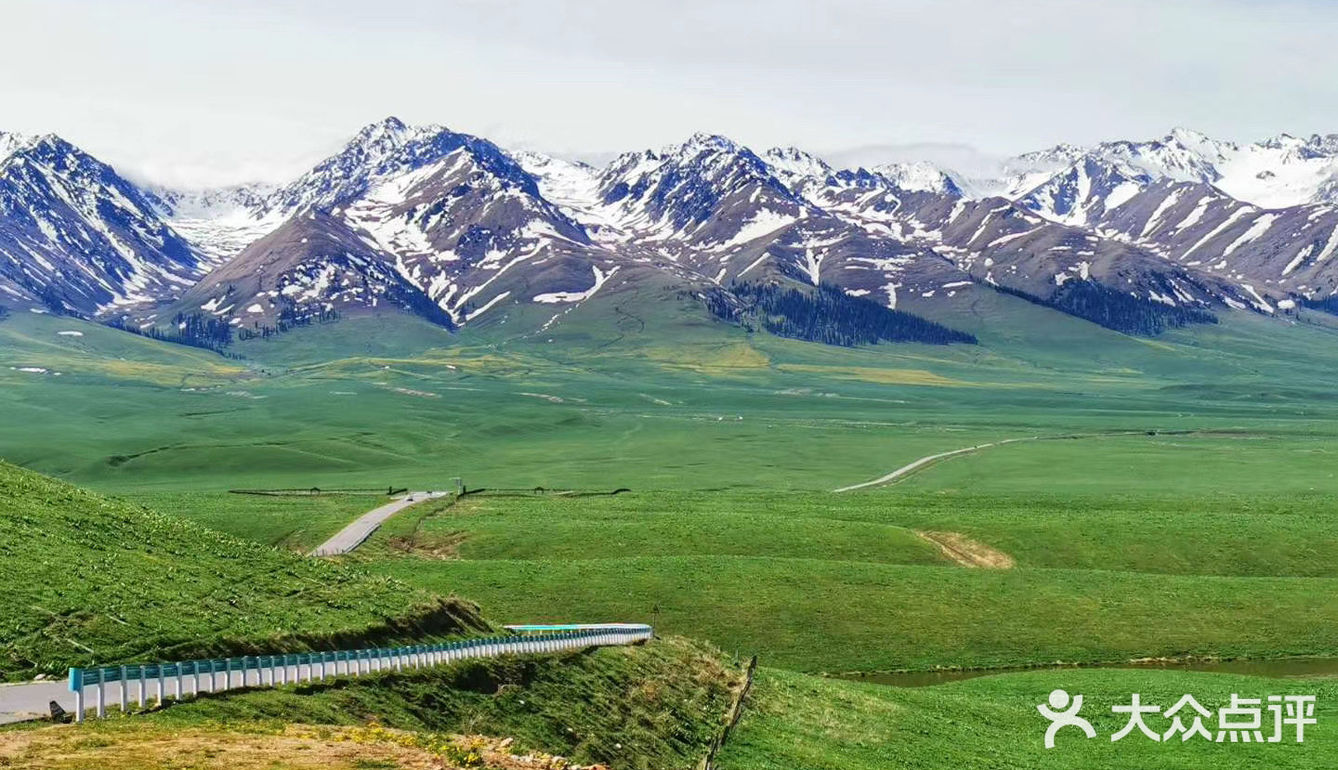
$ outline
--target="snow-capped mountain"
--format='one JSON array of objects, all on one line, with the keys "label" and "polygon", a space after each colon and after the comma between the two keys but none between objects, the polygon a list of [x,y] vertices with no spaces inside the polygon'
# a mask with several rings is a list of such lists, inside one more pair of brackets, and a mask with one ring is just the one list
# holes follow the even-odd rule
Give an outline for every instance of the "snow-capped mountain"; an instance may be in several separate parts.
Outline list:
[{"label": "snow-capped mountain", "polygon": [[860,226],[876,237],[925,248],[966,275],[964,280],[943,284],[937,292],[931,287],[919,293],[921,299],[958,295],[974,284],[1012,290],[1043,300],[1062,290],[1068,281],[1076,279],[1114,287],[1134,299],[1177,307],[1205,309],[1225,301],[1242,302],[1240,292],[1226,281],[1171,263],[1151,251],[1126,242],[1048,220],[1017,202],[998,197],[978,200],[952,194],[904,189],[883,175],[862,170],[832,174],[824,185],[806,187],[814,202],[830,212]]},{"label": "snow-capped mountain", "polygon": [[[921,162],[842,170],[796,147],[757,152],[719,135],[699,134],[662,149],[624,153],[602,168],[526,151],[512,153],[484,139],[437,126],[413,127],[390,117],[360,130],[345,146],[288,184],[189,191],[136,187],[105,165],[56,137],[0,136],[0,304],[25,304],[154,326],[164,333],[204,328],[215,339],[275,333],[291,326],[362,313],[408,312],[453,328],[530,307],[545,329],[587,301],[653,282],[704,297],[743,282],[831,285],[887,307],[925,310],[981,292],[1003,291],[1122,330],[1150,333],[1232,307],[1272,313],[1333,294],[1338,285],[1338,205],[1309,200],[1328,195],[1338,136],[1276,139],[1242,147],[1181,129],[1153,142],[1109,142],[1089,149],[1066,144],[1009,160],[994,179],[971,178]],[[1279,208],[1240,199],[1231,190],[1307,200]],[[1122,314],[1156,323],[1122,326],[1110,315]]]},{"label": "snow-capped mountain", "polygon": [[1147,172],[1133,164],[1085,156],[1067,168],[1062,170],[1018,199],[1023,206],[1056,222],[1081,227],[1098,221],[1108,212],[1112,212],[1157,180]]},{"label": "snow-capped mountain", "polygon": [[108,315],[152,304],[183,292],[203,274],[210,264],[160,217],[161,203],[104,164],[55,135],[26,138],[9,134],[0,138],[0,278],[0,304],[41,305],[59,312]]},{"label": "snow-capped mountain", "polygon": [[836,172],[815,157],[792,149],[768,151],[763,157],[723,137],[698,134],[682,144],[659,151],[626,154],[600,173],[599,189],[603,205],[619,212],[613,219],[624,224],[630,241],[656,244],[679,263],[689,265],[715,284],[726,285],[734,281],[783,278],[813,285],[830,281],[857,296],[870,296],[895,308],[899,293],[932,290],[946,283],[966,284],[965,277],[951,263],[917,244],[876,236],[859,224],[834,214],[809,192],[865,172]]},{"label": "snow-capped mountain", "polygon": [[202,280],[172,308],[178,314],[205,314],[249,334],[326,316],[392,307],[414,312],[448,326],[461,325],[503,301],[557,303],[589,293],[618,271],[625,258],[597,249],[583,227],[540,194],[536,181],[516,160],[488,141],[438,127],[413,129],[393,118],[363,129],[346,147],[295,181],[266,197],[255,221],[279,217],[279,226]]},{"label": "snow-capped mountain", "polygon": [[774,172],[783,179],[824,178],[834,170],[825,160],[795,147],[777,147],[765,151],[761,156]]},{"label": "snow-capped mountain", "polygon": [[1280,302],[1285,307],[1296,296],[1317,298],[1331,295],[1338,287],[1338,274],[1330,260],[1338,249],[1338,205],[1319,204],[1267,209],[1235,199],[1213,186],[1201,183],[1162,181],[1150,184],[1117,206],[1093,211],[1089,223],[1096,233],[1144,248],[1169,261],[1214,274],[1231,282],[1253,297],[1257,308]]},{"label": "snow-capped mountain", "polygon": [[1283,208],[1314,203],[1337,202],[1333,196],[1338,193],[1338,135],[1295,137],[1285,134],[1247,145],[1217,140],[1195,131],[1178,127],[1161,138],[1148,141],[1110,141],[1087,147],[1064,144],[1046,150],[1024,154],[1002,162],[996,174],[963,179],[950,169],[944,171],[960,179],[962,188],[973,197],[1021,198],[1060,175],[1073,175],[1076,168],[1089,164],[1120,169],[1124,175],[1158,181],[1194,182],[1213,185],[1231,197],[1265,208]]}]

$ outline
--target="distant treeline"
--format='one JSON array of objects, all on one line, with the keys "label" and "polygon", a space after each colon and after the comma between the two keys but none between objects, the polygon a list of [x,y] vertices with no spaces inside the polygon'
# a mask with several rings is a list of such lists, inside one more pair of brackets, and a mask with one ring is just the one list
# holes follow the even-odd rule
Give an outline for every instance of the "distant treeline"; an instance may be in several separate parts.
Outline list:
[{"label": "distant treeline", "polygon": [[166,330],[153,326],[143,329],[129,325],[121,320],[108,321],[106,325],[138,335],[158,340],[211,350],[222,353],[224,348],[232,342],[233,334],[231,326],[225,320],[199,314],[188,314],[178,313],[172,320],[172,326]]},{"label": "distant treeline", "polygon": [[1193,324],[1217,324],[1218,318],[1206,310],[1168,305],[1160,302],[1139,298],[1125,292],[1110,288],[1091,280],[1071,279],[1060,286],[1046,299],[1015,288],[994,284],[993,288],[1004,293],[1019,297],[1033,303],[1058,310],[1125,334],[1152,337],[1170,328],[1177,328]]},{"label": "distant treeline", "polygon": [[276,318],[276,322],[274,326],[256,324],[249,328],[239,328],[237,334],[238,339],[242,341],[258,338],[267,339],[295,328],[309,326],[314,323],[322,323],[332,322],[339,319],[339,313],[332,309],[323,309],[315,313],[299,314],[294,306],[288,305],[280,310]]},{"label": "distant treeline", "polygon": [[1338,296],[1333,295],[1329,295],[1319,299],[1303,298],[1300,301],[1303,306],[1308,308],[1317,310],[1338,316]]},{"label": "distant treeline", "polygon": [[[456,330],[456,325],[450,315],[424,292],[403,289],[393,286],[387,290],[387,298],[391,301],[399,304],[428,321],[452,331]],[[467,309],[472,309],[472,305],[468,305]]]},{"label": "distant treeline", "polygon": [[829,284],[821,284],[812,292],[766,283],[743,282],[732,285],[727,293],[719,289],[707,292],[703,300],[708,310],[717,318],[742,324],[750,328],[755,324],[778,336],[847,347],[882,342],[916,342],[930,344],[977,343],[974,336],[902,311],[887,308],[875,302],[848,295],[840,288]]},{"label": "distant treeline", "polygon": [[54,286],[48,285],[40,289],[37,293],[38,300],[52,313],[56,315],[65,315],[70,311],[60,293]]}]

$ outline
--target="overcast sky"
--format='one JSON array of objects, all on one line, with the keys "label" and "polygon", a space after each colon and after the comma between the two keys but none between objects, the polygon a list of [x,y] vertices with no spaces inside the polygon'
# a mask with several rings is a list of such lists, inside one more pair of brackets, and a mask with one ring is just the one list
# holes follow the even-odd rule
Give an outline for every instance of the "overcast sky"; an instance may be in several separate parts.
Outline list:
[{"label": "overcast sky", "polygon": [[440,123],[512,146],[585,156],[668,144],[704,129],[760,147],[786,143],[845,158],[894,152],[899,145],[964,145],[992,155],[1113,138],[1152,138],[1179,124],[1229,139],[1252,140],[1279,133],[1337,132],[1338,4],[1322,0],[1072,0],[944,0],[704,2],[461,0],[0,0],[0,130],[58,133],[130,173],[177,185],[287,178],[335,148],[361,125],[394,114],[412,123]]}]

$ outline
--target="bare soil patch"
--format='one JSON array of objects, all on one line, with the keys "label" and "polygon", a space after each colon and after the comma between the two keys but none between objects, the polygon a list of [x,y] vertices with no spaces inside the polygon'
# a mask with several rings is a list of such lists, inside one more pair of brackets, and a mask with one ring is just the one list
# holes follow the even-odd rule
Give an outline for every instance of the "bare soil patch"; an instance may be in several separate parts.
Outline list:
[{"label": "bare soil patch", "polygon": [[937,546],[944,555],[960,566],[975,568],[996,569],[1009,569],[1015,567],[1015,561],[1010,555],[974,540],[960,533],[924,531],[917,530],[915,534]]},{"label": "bare soil patch", "polygon": [[291,725],[275,730],[249,724],[237,730],[216,727],[186,728],[141,724],[137,725],[68,725],[0,734],[0,768],[26,768],[32,770],[147,770],[165,768],[236,770],[366,770],[370,768],[397,768],[401,770],[443,770],[468,766],[493,770],[578,770],[578,766],[556,756],[512,752],[511,741],[481,736],[451,736],[419,734],[376,727],[334,727]]},{"label": "bare soil patch", "polygon": [[389,546],[398,553],[430,559],[445,560],[459,559],[459,548],[467,538],[467,532],[462,530],[439,534],[425,535],[417,533],[411,536],[397,536],[389,539]]}]

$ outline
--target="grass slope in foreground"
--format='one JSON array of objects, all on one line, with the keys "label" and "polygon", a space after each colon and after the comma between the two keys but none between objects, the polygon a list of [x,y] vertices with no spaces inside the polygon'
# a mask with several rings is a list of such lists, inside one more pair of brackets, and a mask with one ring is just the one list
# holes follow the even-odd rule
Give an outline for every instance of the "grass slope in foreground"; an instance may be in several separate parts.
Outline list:
[{"label": "grass slope in foreground", "polygon": [[[742,719],[719,759],[718,770],[881,770],[893,768],[956,768],[960,770],[1126,770],[1130,768],[1243,770],[1257,768],[1318,769],[1334,767],[1338,743],[1338,678],[1282,679],[1171,671],[1095,670],[1040,671],[991,676],[935,687],[909,688],[832,680],[762,667]],[[1143,702],[1167,709],[1188,693],[1214,715],[1203,724],[1216,735],[1216,713],[1236,693],[1245,698],[1292,694],[1315,695],[1318,724],[1307,726],[1304,743],[1295,743],[1295,727],[1285,727],[1283,743],[1210,743],[1200,738],[1154,742],[1137,731],[1115,743],[1109,737],[1124,727],[1127,716],[1110,712],[1113,705],[1127,705],[1136,691]],[[1054,750],[1045,750],[1042,739],[1048,723],[1035,709],[1056,687],[1085,696],[1081,713],[1098,732],[1090,741],[1071,727],[1058,733]],[[1165,733],[1171,722],[1158,714],[1145,717],[1150,728]]]},{"label": "grass slope in foreground", "polygon": [[[0,732],[0,756],[32,770],[69,770],[96,767],[108,770],[211,765],[198,761],[206,751],[225,752],[229,769],[321,768],[522,767],[485,752],[473,762],[461,745],[498,746],[503,738],[511,739],[510,754],[537,752],[621,770],[695,768],[723,726],[723,718],[742,679],[742,669],[708,646],[674,637],[633,647],[607,648],[549,656],[531,656],[469,661],[436,668],[201,698],[175,705],[135,720],[110,720],[86,725]],[[491,740],[461,740],[460,736],[489,736]]]},{"label": "grass slope in foreground", "polygon": [[68,666],[305,649],[461,631],[485,625],[472,604],[439,598],[394,581],[230,537],[175,518],[97,495],[0,462],[0,605],[0,679],[15,680],[40,673],[59,674]]}]

